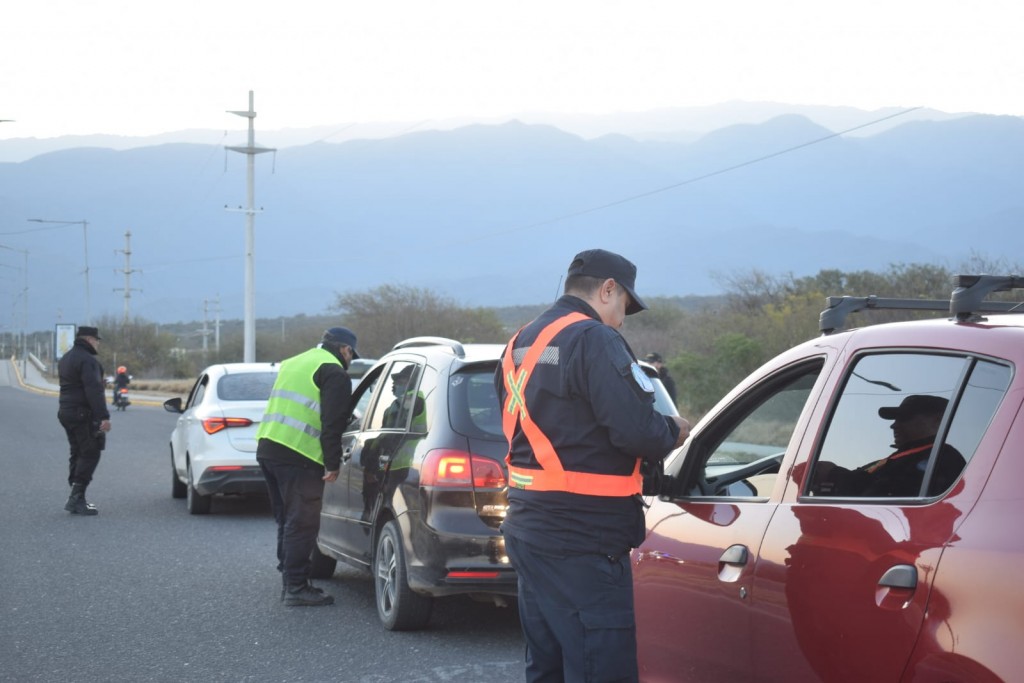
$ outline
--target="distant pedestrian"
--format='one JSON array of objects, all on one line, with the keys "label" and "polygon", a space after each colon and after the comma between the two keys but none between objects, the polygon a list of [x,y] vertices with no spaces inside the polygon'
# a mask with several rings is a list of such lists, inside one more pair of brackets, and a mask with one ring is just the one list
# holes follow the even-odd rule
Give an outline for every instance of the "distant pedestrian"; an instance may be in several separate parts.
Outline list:
[{"label": "distant pedestrian", "polygon": [[111,428],[110,415],[106,406],[103,369],[96,356],[100,339],[97,327],[81,326],[77,331],[72,348],[62,356],[58,364],[58,372],[60,385],[58,419],[66,433],[70,449],[68,482],[72,489],[64,509],[73,514],[91,516],[99,514],[97,508],[86,501],[85,492],[92,480],[105,445],[106,434]]},{"label": "distant pedestrian", "polygon": [[531,682],[636,681],[638,677],[630,550],[642,541],[644,530],[641,461],[656,465],[686,438],[690,428],[685,418],[664,416],[655,410],[653,386],[619,331],[626,316],[647,309],[635,292],[636,266],[618,254],[598,249],[580,252],[570,264],[562,298],[517,333],[507,345],[495,381],[502,409],[504,431],[509,443],[509,509],[501,527],[509,558],[518,575],[518,601],[526,649],[526,681]]},{"label": "distant pedestrian", "polygon": [[677,394],[676,383],[670,374],[662,356],[658,352],[647,353],[645,360],[653,365],[657,370],[661,380],[672,400],[674,405],[677,401]]},{"label": "distant pedestrian", "polygon": [[346,371],[352,360],[358,358],[355,334],[346,327],[327,329],[316,347],[283,361],[257,434],[257,460],[265,477],[277,528],[277,556],[283,584],[281,598],[285,606],[317,606],[333,604],[335,598],[310,583],[311,559],[319,529],[324,483],[336,481],[340,470],[343,434],[351,412],[351,380]]}]

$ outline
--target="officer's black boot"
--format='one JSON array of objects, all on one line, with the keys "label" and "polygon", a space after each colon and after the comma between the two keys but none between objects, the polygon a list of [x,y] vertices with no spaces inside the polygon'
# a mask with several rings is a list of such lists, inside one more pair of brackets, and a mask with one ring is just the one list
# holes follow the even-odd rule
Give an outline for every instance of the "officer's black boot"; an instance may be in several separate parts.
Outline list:
[{"label": "officer's black boot", "polygon": [[88,503],[85,499],[85,485],[76,483],[72,487],[71,493],[65,506],[65,510],[73,514],[86,515],[86,516],[97,515],[98,511],[93,505]]}]

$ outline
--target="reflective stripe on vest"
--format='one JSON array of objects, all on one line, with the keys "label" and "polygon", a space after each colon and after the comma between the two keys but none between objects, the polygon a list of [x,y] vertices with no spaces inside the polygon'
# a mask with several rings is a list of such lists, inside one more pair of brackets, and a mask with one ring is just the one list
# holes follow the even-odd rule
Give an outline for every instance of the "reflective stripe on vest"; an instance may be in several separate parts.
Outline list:
[{"label": "reflective stripe on vest", "polygon": [[[626,497],[641,493],[642,486],[639,458],[631,475],[600,474],[565,470],[550,441],[530,416],[525,399],[525,389],[541,355],[556,335],[571,324],[592,319],[577,311],[557,319],[544,328],[530,347],[517,371],[512,356],[518,331],[509,343],[502,361],[503,384],[507,393],[503,413],[503,430],[510,445],[510,451],[506,458],[509,475],[509,485],[515,488],[538,491],[561,491],[586,495]],[[522,468],[511,464],[511,447],[517,420],[532,449],[541,469]]]},{"label": "reflective stripe on vest", "polygon": [[265,438],[285,446],[322,465],[323,461],[323,452],[320,440],[322,427],[320,397],[320,392],[313,379],[314,373],[325,363],[342,364],[332,353],[320,348],[315,348],[283,361],[263,417],[257,432],[257,439]]}]

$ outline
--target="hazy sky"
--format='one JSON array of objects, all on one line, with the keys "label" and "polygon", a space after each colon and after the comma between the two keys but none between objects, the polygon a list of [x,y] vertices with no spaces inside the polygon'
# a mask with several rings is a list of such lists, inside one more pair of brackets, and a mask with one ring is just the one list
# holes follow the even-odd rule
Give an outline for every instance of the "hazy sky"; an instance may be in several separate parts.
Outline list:
[{"label": "hazy sky", "polygon": [[246,122],[224,111],[247,108],[248,90],[255,90],[257,130],[358,122],[435,120],[451,117],[504,117],[526,112],[606,113],[739,100],[856,106],[862,108],[926,106],[946,111],[1024,115],[1024,2],[1016,0],[864,0],[840,3],[829,0],[562,0],[338,0],[271,2],[260,0],[8,0],[0,14],[0,120],[0,139],[98,133],[141,135],[192,128],[244,129]]}]

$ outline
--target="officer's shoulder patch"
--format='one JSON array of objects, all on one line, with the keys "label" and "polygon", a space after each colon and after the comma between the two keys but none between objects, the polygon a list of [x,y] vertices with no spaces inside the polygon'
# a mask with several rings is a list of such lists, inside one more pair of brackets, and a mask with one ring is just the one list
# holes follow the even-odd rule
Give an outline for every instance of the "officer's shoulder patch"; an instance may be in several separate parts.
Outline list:
[{"label": "officer's shoulder patch", "polygon": [[653,393],[654,389],[653,384],[650,379],[636,361],[631,364],[632,376],[639,386],[647,393]]}]

